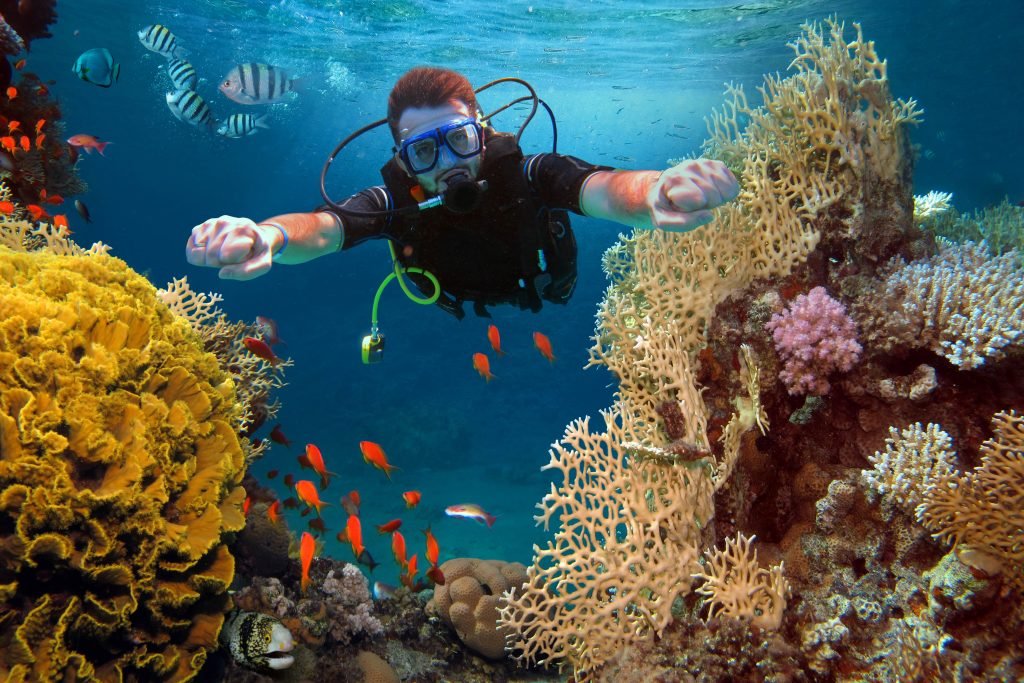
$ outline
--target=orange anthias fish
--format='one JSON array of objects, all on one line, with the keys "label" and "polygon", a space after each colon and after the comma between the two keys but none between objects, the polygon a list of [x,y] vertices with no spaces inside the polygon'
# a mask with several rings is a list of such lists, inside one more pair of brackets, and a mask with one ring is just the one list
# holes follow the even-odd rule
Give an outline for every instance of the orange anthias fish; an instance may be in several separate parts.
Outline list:
[{"label": "orange anthias fish", "polygon": [[20,145],[24,152],[28,152],[31,148],[31,142],[28,136],[22,135],[20,138]]},{"label": "orange anthias fish", "polygon": [[309,571],[314,554],[316,543],[314,538],[309,532],[303,532],[300,544],[301,578],[300,589],[304,594],[310,580],[309,575]]},{"label": "orange anthias fish", "polygon": [[307,444],[305,453],[306,457],[312,468],[321,478],[321,489],[327,488],[331,477],[337,476],[337,474],[326,470],[325,464],[321,452],[317,446],[313,444]]},{"label": "orange anthias fish", "polygon": [[548,337],[542,333],[535,331],[533,334],[534,344],[540,352],[549,362],[555,362],[555,357],[553,353],[551,343]]},{"label": "orange anthias fish", "polygon": [[96,149],[103,156],[105,147],[111,143],[108,141],[103,141],[95,136],[88,134],[76,134],[67,139],[67,143],[73,147],[84,149],[87,153],[91,153],[92,149]]},{"label": "orange anthias fish", "polygon": [[396,563],[404,568],[407,562],[406,553],[406,544],[404,536],[397,530],[392,533],[392,549]]},{"label": "orange anthias fish", "polygon": [[445,585],[445,578],[443,573],[438,565],[434,564],[425,573],[429,580],[438,585]]},{"label": "orange anthias fish", "polygon": [[320,515],[322,506],[329,505],[320,500],[318,491],[314,483],[308,480],[300,480],[295,483],[295,487],[298,497],[309,506],[316,509],[318,516]]},{"label": "orange anthias fish", "polygon": [[379,533],[384,534],[395,532],[401,527],[402,523],[401,519],[396,518],[389,521],[376,527]]},{"label": "orange anthias fish", "polygon": [[34,204],[28,204],[25,208],[28,212],[34,221],[39,221],[41,218],[48,217],[46,211],[39,206]]},{"label": "orange anthias fish", "polygon": [[425,556],[431,566],[435,566],[438,564],[439,554],[439,545],[428,524],[427,529],[423,530],[426,538],[426,549]]},{"label": "orange anthias fish", "polygon": [[495,377],[490,371],[490,366],[488,357],[483,353],[478,352],[473,354],[472,359],[473,368],[488,382]]},{"label": "orange anthias fish", "polygon": [[402,584],[412,589],[415,577],[418,572],[417,567],[417,556],[415,553],[409,560],[406,565],[406,572],[401,577]]},{"label": "orange anthias fish", "polygon": [[474,503],[452,505],[446,508],[445,512],[448,516],[465,518],[474,520],[489,527],[493,526],[496,517],[488,513],[480,506]]},{"label": "orange anthias fish", "polygon": [[7,201],[2,201],[0,204],[0,213],[7,214],[13,213],[15,206],[13,202]]},{"label": "orange anthias fish", "polygon": [[361,441],[359,445],[364,461],[383,471],[390,480],[391,470],[399,469],[389,463],[385,453],[380,445],[374,442],[368,441]]},{"label": "orange anthias fish", "polygon": [[361,556],[365,549],[362,540],[361,523],[357,515],[349,515],[346,525],[346,529],[348,540],[352,548],[354,554],[357,559]]},{"label": "orange anthias fish", "polygon": [[499,330],[494,324],[490,324],[487,331],[487,336],[493,350],[500,356],[506,355],[502,349]]},{"label": "orange anthias fish", "polygon": [[419,503],[421,499],[421,493],[417,490],[411,490],[403,493],[402,495],[403,499],[406,503],[407,508],[415,508]]},{"label": "orange anthias fish", "polygon": [[280,500],[275,500],[267,509],[267,516],[271,523],[276,524],[281,520],[282,505]]},{"label": "orange anthias fish", "polygon": [[283,361],[276,355],[268,344],[261,340],[253,337],[245,337],[242,341],[244,345],[251,353],[275,366]]},{"label": "orange anthias fish", "polygon": [[17,147],[15,139],[11,136],[4,136],[0,138],[0,146],[9,153],[14,154]]},{"label": "orange anthias fish", "polygon": [[6,89],[6,94],[8,98],[12,100],[16,98],[18,94],[17,88],[11,86]]},{"label": "orange anthias fish", "polygon": [[252,501],[250,496],[246,496],[246,498],[244,499],[242,508],[243,516],[247,517],[249,513],[251,507]]},{"label": "orange anthias fish", "polygon": [[68,228],[69,226],[66,215],[61,214],[53,216],[53,225],[57,227],[61,227]]}]

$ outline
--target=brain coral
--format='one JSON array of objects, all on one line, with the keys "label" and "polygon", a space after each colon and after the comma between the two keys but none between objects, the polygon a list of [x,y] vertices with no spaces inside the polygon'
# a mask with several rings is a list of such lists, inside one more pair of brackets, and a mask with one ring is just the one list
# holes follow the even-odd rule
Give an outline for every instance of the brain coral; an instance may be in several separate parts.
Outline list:
[{"label": "brain coral", "polygon": [[186,680],[194,676],[215,644],[229,601],[226,590],[234,575],[234,562],[221,537],[242,527],[244,457],[233,425],[237,414],[233,384],[212,355],[204,352],[188,323],[175,317],[157,298],[154,286],[117,259],[104,255],[80,256],[16,253],[0,246],[0,677],[9,680]]}]

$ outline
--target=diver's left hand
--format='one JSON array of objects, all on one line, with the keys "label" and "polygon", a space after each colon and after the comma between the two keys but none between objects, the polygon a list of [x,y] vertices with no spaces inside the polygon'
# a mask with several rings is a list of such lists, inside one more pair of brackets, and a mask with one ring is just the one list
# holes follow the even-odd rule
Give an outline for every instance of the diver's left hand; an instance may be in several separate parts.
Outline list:
[{"label": "diver's left hand", "polygon": [[647,201],[654,227],[673,232],[688,232],[712,221],[714,216],[710,210],[736,198],[739,191],[738,181],[725,164],[716,160],[696,159],[685,161],[663,172],[648,192]]}]

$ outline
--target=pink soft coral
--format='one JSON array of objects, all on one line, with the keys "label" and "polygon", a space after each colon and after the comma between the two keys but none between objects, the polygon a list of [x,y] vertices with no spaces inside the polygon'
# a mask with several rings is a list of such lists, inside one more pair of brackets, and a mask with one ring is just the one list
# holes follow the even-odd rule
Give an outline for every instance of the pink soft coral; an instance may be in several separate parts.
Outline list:
[{"label": "pink soft coral", "polygon": [[785,362],[784,370],[779,374],[791,395],[803,394],[824,395],[831,389],[826,376],[835,371],[848,372],[859,359],[862,348],[856,340],[856,329],[843,304],[829,296],[824,287],[814,287],[807,295],[796,296],[786,311],[774,315],[765,327],[772,332],[776,350]]}]

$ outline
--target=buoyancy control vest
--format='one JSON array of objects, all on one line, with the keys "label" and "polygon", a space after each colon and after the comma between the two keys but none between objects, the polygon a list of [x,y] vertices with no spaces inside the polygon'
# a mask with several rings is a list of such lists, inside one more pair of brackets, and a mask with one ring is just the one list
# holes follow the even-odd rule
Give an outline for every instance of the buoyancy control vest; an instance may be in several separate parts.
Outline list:
[{"label": "buoyancy control vest", "polygon": [[[488,181],[478,207],[467,213],[454,213],[442,207],[399,219],[388,235],[396,244],[397,257],[403,266],[421,268],[434,274],[443,290],[437,304],[460,319],[464,316],[461,303],[472,300],[477,315],[489,317],[485,306],[512,302],[524,309],[539,311],[543,301],[565,304],[574,292],[577,276],[577,247],[567,211],[546,207],[531,189],[522,170],[523,154],[513,135],[485,129],[485,154],[478,180]],[[415,204],[415,183],[392,158],[380,172],[398,210]],[[423,277],[409,273],[409,277],[423,293],[433,295],[433,285]]]}]

